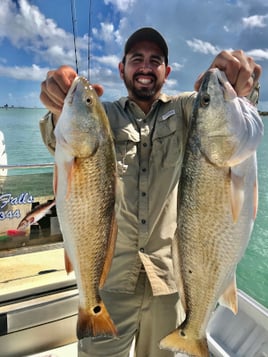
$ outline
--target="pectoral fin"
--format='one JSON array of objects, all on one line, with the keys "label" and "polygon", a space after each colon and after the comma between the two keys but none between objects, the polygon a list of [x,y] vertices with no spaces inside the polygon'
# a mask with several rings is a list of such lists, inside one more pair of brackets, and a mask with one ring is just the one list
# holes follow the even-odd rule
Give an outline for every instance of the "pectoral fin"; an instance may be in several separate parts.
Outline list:
[{"label": "pectoral fin", "polygon": [[230,179],[231,185],[231,209],[232,213],[233,221],[235,224],[237,222],[240,215],[241,210],[243,206],[245,197],[244,192],[244,177],[239,175],[235,173],[235,171],[232,167],[230,170],[231,181]]},{"label": "pectoral fin", "polygon": [[71,186],[73,178],[75,167],[75,158],[72,158],[72,160],[66,162],[65,164],[65,168],[67,175],[67,188],[66,195],[65,199],[68,200],[71,190]]}]

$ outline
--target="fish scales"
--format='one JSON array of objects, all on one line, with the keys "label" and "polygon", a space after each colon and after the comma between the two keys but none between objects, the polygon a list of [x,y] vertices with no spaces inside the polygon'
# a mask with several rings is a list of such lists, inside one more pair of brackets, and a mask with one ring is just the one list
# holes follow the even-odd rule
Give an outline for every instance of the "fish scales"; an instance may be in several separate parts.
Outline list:
[{"label": "fish scales", "polygon": [[[178,225],[173,247],[174,268],[178,289],[186,316],[182,324],[173,332],[160,341],[160,347],[176,352],[181,352],[191,356],[203,357],[209,355],[206,339],[206,327],[218,301],[226,305],[235,313],[237,309],[235,278],[236,267],[247,246],[253,226],[257,208],[257,178],[256,149],[263,133],[263,125],[256,110],[248,103],[244,104],[244,100],[237,98],[226,78],[218,69],[208,71],[196,99],[192,122],[187,143],[180,182],[178,204]],[[241,106],[240,115],[235,114]]]},{"label": "fish scales", "polygon": [[56,141],[55,164],[55,188],[56,206],[66,252],[66,269],[68,273],[73,267],[75,274],[79,292],[79,312],[77,326],[77,335],[79,339],[87,336],[110,335],[116,335],[117,331],[99,294],[99,289],[104,282],[110,266],[116,237],[116,227],[114,219],[115,187],[115,174],[116,166],[113,139],[109,123],[103,108],[94,90],[84,78],[77,76],[66,97],[62,113],[55,130]]}]

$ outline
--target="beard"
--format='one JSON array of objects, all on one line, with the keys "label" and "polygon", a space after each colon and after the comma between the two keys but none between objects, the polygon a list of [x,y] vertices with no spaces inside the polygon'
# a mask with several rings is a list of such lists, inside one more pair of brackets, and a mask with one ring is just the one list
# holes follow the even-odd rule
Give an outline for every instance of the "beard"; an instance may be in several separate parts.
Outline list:
[{"label": "beard", "polygon": [[124,82],[126,87],[128,91],[132,93],[133,97],[139,100],[144,101],[150,101],[155,98],[155,94],[159,92],[163,85],[159,83],[155,75],[151,74],[151,76],[154,80],[154,86],[150,88],[149,88],[145,86],[144,87],[140,86],[138,89],[135,85],[135,78],[139,75],[141,75],[138,73],[134,75],[132,80],[126,77],[125,73],[124,76]]}]

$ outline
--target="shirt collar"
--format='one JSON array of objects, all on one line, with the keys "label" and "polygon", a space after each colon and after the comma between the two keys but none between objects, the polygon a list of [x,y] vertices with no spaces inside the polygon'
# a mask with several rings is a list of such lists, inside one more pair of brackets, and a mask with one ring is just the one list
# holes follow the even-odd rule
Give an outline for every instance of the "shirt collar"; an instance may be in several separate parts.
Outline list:
[{"label": "shirt collar", "polygon": [[[167,95],[163,93],[160,93],[160,94],[157,100],[156,101],[156,102],[160,101],[164,103],[166,103],[170,101],[171,101],[172,97]],[[125,108],[127,104],[128,103],[132,101],[128,98],[130,97],[121,97],[119,100],[120,105],[125,109]]]}]

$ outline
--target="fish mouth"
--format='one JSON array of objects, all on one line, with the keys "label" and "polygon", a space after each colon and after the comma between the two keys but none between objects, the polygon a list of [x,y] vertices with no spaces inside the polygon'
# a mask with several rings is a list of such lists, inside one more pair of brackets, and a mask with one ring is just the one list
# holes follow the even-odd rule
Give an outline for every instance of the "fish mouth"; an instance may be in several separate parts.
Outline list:
[{"label": "fish mouth", "polygon": [[72,83],[72,84],[68,92],[66,99],[68,104],[71,105],[73,101],[74,96],[77,89],[78,85],[80,82],[80,78],[81,77],[77,76]]},{"label": "fish mouth", "polygon": [[212,68],[214,69],[210,69],[207,74],[208,78],[208,83],[211,75],[216,77],[215,80],[219,86],[222,90],[224,99],[226,101],[230,101],[236,98],[237,97],[237,93],[235,91],[233,87],[227,78],[225,73],[217,68]]}]

